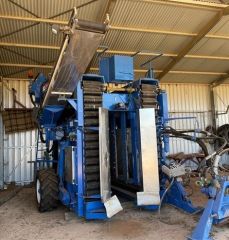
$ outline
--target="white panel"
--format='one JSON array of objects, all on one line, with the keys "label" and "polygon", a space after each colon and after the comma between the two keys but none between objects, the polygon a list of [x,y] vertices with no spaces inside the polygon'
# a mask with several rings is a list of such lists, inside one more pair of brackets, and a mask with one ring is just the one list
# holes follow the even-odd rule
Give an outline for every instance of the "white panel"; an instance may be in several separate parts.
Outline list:
[{"label": "white panel", "polygon": [[111,192],[110,171],[110,164],[109,143],[109,121],[108,110],[103,108],[99,108],[99,153],[100,159],[99,157],[100,163],[100,191],[102,199],[103,203],[104,202],[111,197]]},{"label": "white panel", "polygon": [[155,109],[151,108],[139,109],[140,132],[141,152],[142,168],[143,188],[143,192],[137,192],[137,202],[139,206],[144,205],[157,205],[160,203],[159,184],[158,160],[157,147],[157,137],[156,133],[155,114]]},{"label": "white panel", "polygon": [[108,110],[103,108],[99,108],[99,153],[100,159],[99,157],[100,163],[100,191],[102,199],[104,203],[105,209],[106,209],[107,217],[110,218],[119,212],[123,210],[123,209],[119,200],[116,195],[115,195],[111,197],[111,191],[110,170],[110,164],[109,143],[109,121]]},{"label": "white panel", "polygon": [[115,194],[114,196],[113,196],[105,201],[104,204],[106,211],[108,219],[109,218],[110,218],[119,212],[123,210],[123,209],[119,200]]}]

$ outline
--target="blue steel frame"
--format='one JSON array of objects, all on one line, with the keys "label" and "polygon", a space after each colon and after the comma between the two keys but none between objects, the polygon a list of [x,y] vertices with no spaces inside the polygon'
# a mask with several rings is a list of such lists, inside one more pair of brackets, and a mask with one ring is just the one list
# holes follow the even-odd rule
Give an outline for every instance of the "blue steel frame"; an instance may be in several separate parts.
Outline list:
[{"label": "blue steel frame", "polygon": [[[68,100],[69,104],[73,107],[76,113],[76,120],[75,118],[76,126],[76,136],[77,140],[76,143],[64,140],[65,141],[60,142],[59,147],[60,151],[58,165],[58,176],[60,177],[60,181],[59,188],[60,192],[59,197],[62,203],[75,211],[76,214],[80,217],[84,217],[87,219],[107,219],[104,206],[100,199],[102,198],[98,195],[93,195],[89,197],[85,198],[85,188],[84,184],[85,180],[84,167],[85,158],[84,149],[84,108],[82,83],[79,82],[76,89],[76,99],[72,99]],[[66,182],[64,180],[64,169],[65,153],[64,155],[65,148],[70,146],[75,146],[76,150],[74,151],[75,173],[76,178],[76,182],[72,183]],[[89,199],[91,201],[85,201]],[[97,131],[99,130],[95,129]]]},{"label": "blue steel frame", "polygon": [[229,182],[228,177],[222,177],[224,178],[220,179],[219,180],[221,186],[219,190],[215,187],[211,185],[207,187],[202,188],[202,192],[207,195],[209,199],[202,215],[200,219],[198,224],[192,233],[192,235],[187,239],[192,240],[210,240],[212,239],[210,235],[212,226],[213,224],[217,224],[225,221],[229,219]]},{"label": "blue steel frame", "polygon": [[77,122],[78,120],[77,127],[77,149],[75,159],[77,159],[77,176],[77,182],[78,190],[77,194],[78,200],[77,202],[78,206],[77,212],[80,217],[84,216],[84,183],[85,177],[83,173],[84,159],[84,152],[83,150],[84,146],[83,142],[84,136],[83,137],[84,117],[83,94],[83,91],[81,86],[81,82],[79,82],[77,86]]},{"label": "blue steel frame", "polygon": [[43,84],[45,84],[47,82],[47,78],[45,77],[43,73],[39,73],[35,79],[31,83],[30,81],[29,88],[29,95],[33,95],[35,97],[34,101],[39,104],[43,96],[43,92],[42,88]]},{"label": "blue steel frame", "polygon": [[[137,113],[138,107],[135,102],[137,96],[133,97],[131,93],[130,94],[126,93],[103,93],[103,107],[109,110],[110,120],[110,131],[113,137],[114,143],[111,147],[110,151],[112,155],[116,156],[117,152],[116,139],[117,135],[116,124],[119,128],[121,137],[122,152],[121,150],[122,174],[116,169],[116,178],[124,183],[129,184],[139,185],[141,181],[140,179],[139,146],[139,136],[137,123],[138,121],[138,115]],[[127,135],[129,134],[131,137],[130,141],[131,143],[132,156],[130,160],[129,158],[127,148],[128,148]],[[133,176],[129,175],[130,164],[131,164]],[[121,102],[124,106],[120,107],[116,105]],[[129,128],[132,130],[127,134]]]},{"label": "blue steel frame", "polygon": [[[85,198],[84,182],[85,184],[84,165],[85,161],[84,148],[84,104],[82,83],[80,80],[75,91],[75,99],[69,99],[68,102],[76,112],[75,127],[77,142],[73,142],[64,140],[59,142],[60,155],[58,160],[58,174],[60,178],[60,199],[62,203],[73,209],[78,216],[88,219],[107,219],[104,205],[101,201],[101,196],[95,195]],[[123,180],[127,183],[139,185],[141,181],[141,166],[139,158],[140,147],[139,138],[139,130],[137,125],[138,119],[137,111],[140,107],[138,100],[140,96],[138,91],[133,93],[103,93],[103,107],[109,110],[111,117],[112,113],[119,112],[122,144],[126,147],[122,150],[123,172]],[[157,122],[157,130],[158,140],[161,144],[159,150],[159,162],[161,166],[166,160],[166,155],[169,151],[169,140],[167,136],[163,135],[162,129],[166,126],[168,119],[168,107],[167,96],[165,92],[161,91],[158,96],[158,100],[160,107],[159,114],[159,118]],[[39,122],[45,127],[46,131],[47,141],[55,140],[55,128],[59,117],[64,109],[64,106],[45,106]],[[166,202],[183,209],[188,212],[192,212],[196,211],[189,200],[187,200],[185,191],[181,183],[175,180],[173,185],[164,200]],[[65,148],[70,146],[76,147],[74,158],[75,164],[75,170],[76,182],[70,183],[64,181],[64,155]],[[133,177],[128,176],[128,168],[127,143],[126,139],[127,133],[127,127],[131,127],[132,157],[132,167]],[[133,82],[133,86],[139,86],[143,83],[150,84],[158,86],[158,81],[150,78],[144,78]],[[170,180],[166,176],[162,176],[161,181],[161,195],[165,190],[165,181]],[[93,75],[83,75],[91,80],[100,78],[103,82],[103,76]],[[111,131],[115,132],[115,119],[110,119],[113,127]],[[69,131],[69,123],[63,123],[62,127]],[[148,206],[147,209],[155,210],[159,206]],[[122,107],[116,105],[122,102]],[[127,126],[127,121],[130,126]],[[98,129],[93,130],[98,131]]]}]

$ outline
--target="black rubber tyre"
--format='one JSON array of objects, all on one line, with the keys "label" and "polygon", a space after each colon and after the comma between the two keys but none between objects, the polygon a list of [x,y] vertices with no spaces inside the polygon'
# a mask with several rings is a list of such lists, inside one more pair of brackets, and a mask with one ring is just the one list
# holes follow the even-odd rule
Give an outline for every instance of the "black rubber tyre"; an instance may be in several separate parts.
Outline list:
[{"label": "black rubber tyre", "polygon": [[[222,126],[218,127],[217,131],[217,135],[226,139],[227,143],[227,144],[224,149],[229,147],[229,124],[223,124],[225,125],[220,125]],[[222,145],[222,142],[221,141],[217,139],[215,145],[216,150],[218,148]]]},{"label": "black rubber tyre", "polygon": [[220,137],[224,137],[227,141],[228,143],[229,141],[229,124],[223,124],[225,125],[221,125],[217,130],[217,133]]},{"label": "black rubber tyre", "polygon": [[58,178],[54,170],[55,169],[46,169],[38,171],[36,181],[36,197],[39,211],[41,212],[50,211],[56,208],[58,204]]}]

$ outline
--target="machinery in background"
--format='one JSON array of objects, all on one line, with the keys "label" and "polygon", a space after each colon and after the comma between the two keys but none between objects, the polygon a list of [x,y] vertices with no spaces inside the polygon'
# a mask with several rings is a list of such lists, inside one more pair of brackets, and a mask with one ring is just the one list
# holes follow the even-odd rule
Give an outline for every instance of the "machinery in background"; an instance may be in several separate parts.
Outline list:
[{"label": "machinery in background", "polygon": [[[162,203],[171,204],[189,213],[196,213],[199,209],[193,206],[186,193],[180,177],[186,174],[185,166],[167,158],[169,151],[169,137],[178,137],[197,142],[203,150],[205,157],[200,167],[200,171],[204,177],[206,167],[215,170],[217,166],[217,159],[212,166],[212,160],[221,153],[221,148],[213,154],[209,155],[203,142],[203,138],[190,135],[193,131],[185,132],[177,131],[167,126],[168,120],[168,105],[166,93],[161,90],[150,69],[147,77],[134,81],[133,58],[125,56],[115,56],[100,59],[100,75],[90,74],[84,74],[108,27],[108,21],[104,24],[97,24],[77,19],[74,11],[68,26],[63,28],[64,40],[54,71],[50,80],[40,73],[31,83],[29,93],[36,108],[40,139],[45,145],[46,151],[41,151],[38,144],[35,164],[36,178],[36,192],[39,211],[51,210],[56,207],[58,199],[80,217],[88,219],[104,219],[109,218],[121,211],[122,206],[119,200],[120,196],[137,201],[137,206],[151,210],[160,210]],[[221,187],[203,182],[204,191],[212,197],[202,216],[206,216],[208,210],[208,217],[218,223],[225,219],[229,216],[228,181],[226,177],[221,180],[215,177]],[[208,239],[207,230],[203,234],[203,238],[199,237],[199,226],[190,239]],[[210,229],[210,223],[206,222],[206,228]],[[44,152],[42,157],[38,157],[40,152]],[[211,214],[214,210],[218,214]],[[206,136],[206,138],[218,136]]]},{"label": "machinery in background", "polygon": [[[201,188],[201,192],[206,195],[209,199],[203,211],[203,213],[198,224],[188,239],[191,240],[211,240],[211,229],[213,224],[219,224],[229,220],[229,174],[225,175],[225,171],[228,172],[228,169],[225,169],[220,163],[223,154],[229,152],[229,148],[225,148],[229,142],[224,138],[205,131],[197,131],[193,130],[183,131],[177,131],[171,128],[164,130],[171,136],[181,138],[188,140],[197,142],[201,148],[205,156],[203,159],[202,154],[194,155],[203,160],[192,160],[197,166],[196,171],[200,177],[200,180],[196,182]],[[210,154],[208,152],[203,140],[218,141],[218,146],[217,150]],[[189,158],[183,160],[183,165],[187,159],[190,159],[190,155]],[[194,133],[191,137],[188,133]],[[182,164],[182,160],[178,162]],[[176,158],[176,155],[171,158]],[[221,170],[226,170],[222,173]]]}]

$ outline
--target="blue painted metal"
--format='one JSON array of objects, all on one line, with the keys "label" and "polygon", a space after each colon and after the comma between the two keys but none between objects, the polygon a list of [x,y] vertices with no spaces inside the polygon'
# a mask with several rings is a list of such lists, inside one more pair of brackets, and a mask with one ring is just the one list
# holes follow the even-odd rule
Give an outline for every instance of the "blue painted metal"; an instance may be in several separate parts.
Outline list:
[{"label": "blue painted metal", "polygon": [[137,122],[139,122],[137,118],[137,113],[133,112],[131,112],[130,115],[131,134],[132,150],[132,166],[133,178],[133,182],[135,185],[139,185],[141,183],[140,174],[140,164],[138,156],[139,156],[139,143],[138,138],[139,140],[138,133]]},{"label": "blue painted metal", "polygon": [[48,127],[56,126],[57,121],[58,121],[64,109],[64,106],[58,105],[54,106],[46,106],[43,110],[41,115],[40,116],[40,124],[45,126]]},{"label": "blue painted metal", "polygon": [[69,193],[65,188],[61,186],[60,188],[59,186],[59,198],[64,205],[69,206],[70,202],[71,202],[71,198]]},{"label": "blue painted metal", "polygon": [[[103,96],[103,107],[111,111],[136,111],[135,103],[134,102],[134,98],[131,97],[131,94],[126,94],[122,93],[116,94],[118,93],[104,93]],[[119,105],[120,103],[124,105],[124,107],[120,108]]]},{"label": "blue painted metal", "polygon": [[168,112],[168,100],[167,93],[164,91],[162,91],[159,93],[157,98],[160,106],[159,111],[159,113],[158,113],[162,120],[162,124],[166,124],[168,117],[169,119]]},{"label": "blue painted metal", "polygon": [[214,199],[210,199],[207,204],[198,224],[193,232],[191,237],[188,237],[188,239],[193,240],[210,240],[213,239],[209,236],[210,234],[211,227],[213,222],[213,218],[211,217],[213,205],[214,205]]},{"label": "blue painted metal", "polygon": [[229,217],[229,181],[224,179],[221,182],[221,188],[218,193],[216,197],[215,203],[213,208],[213,212],[214,214],[217,213],[217,217],[213,220],[217,223],[222,221]]},{"label": "blue painted metal", "polygon": [[[165,197],[163,202],[169,204],[170,204],[187,212],[192,214],[196,212],[200,209],[193,206],[192,202],[188,199],[187,194],[183,186],[180,182],[175,179],[175,180],[169,191],[167,193]],[[166,187],[162,187],[161,194],[161,196],[164,192]]]},{"label": "blue painted metal", "polygon": [[71,105],[77,112],[77,100],[75,99],[68,99],[66,100],[70,103],[68,104],[72,104]]},{"label": "blue painted metal", "polygon": [[[142,187],[141,164],[140,153],[140,143],[139,120],[138,112],[141,105],[141,84],[150,84],[159,87],[158,80],[151,78],[144,78],[134,81],[133,60],[131,57],[123,56],[112,56],[114,57],[102,59],[100,63],[100,72],[102,76],[91,74],[84,75],[82,80],[78,82],[77,87],[70,98],[66,100],[66,104],[60,105],[57,101],[56,105],[45,106],[41,111],[39,118],[40,125],[45,129],[47,149],[51,141],[58,141],[58,164],[57,168],[59,179],[59,188],[60,192],[59,197],[62,203],[74,211],[79,216],[88,219],[107,219],[106,212],[100,195],[96,195],[86,196],[85,189],[85,145],[84,132],[89,129],[95,131],[99,131],[98,127],[84,127],[84,108],[83,81],[86,80],[120,84],[118,83],[127,83],[135,89],[134,92],[114,92],[112,93],[103,91],[102,96],[102,107],[108,109],[109,113],[110,131],[110,138],[113,144],[110,147],[111,159],[122,161],[122,171],[116,168],[113,173],[121,182],[139,189]],[[168,103],[166,92],[160,91],[158,95],[159,110],[156,124],[157,126],[157,135],[159,144],[158,148],[159,164],[161,165],[166,159],[166,155],[169,151],[169,141],[168,137],[164,135],[162,130],[166,126],[168,119]],[[164,201],[192,213],[196,210],[188,199],[184,189],[181,183],[175,180],[171,189],[167,194]],[[67,147],[74,147],[74,171],[75,179],[71,182],[65,181],[65,151]],[[165,192],[165,181],[169,179],[162,175],[161,182],[161,193]],[[68,110],[73,114],[70,119],[62,119],[63,114]],[[34,87],[39,88],[43,79],[41,75],[38,80],[34,82]],[[159,206],[146,206],[145,208],[149,210],[157,210]],[[57,138],[57,132],[61,130],[65,135],[62,137]],[[40,87],[39,95],[37,101],[42,99],[42,90]],[[121,150],[116,147],[120,138]],[[31,94],[36,94],[34,88]],[[48,163],[49,159],[43,159]],[[118,159],[118,154],[120,154],[120,158]]]},{"label": "blue painted metal", "polygon": [[104,220],[102,219],[107,219],[107,217],[104,205],[104,204],[100,202],[102,201],[95,201],[91,202],[87,202],[86,204],[85,211],[85,215],[86,219],[90,220],[91,219],[99,219]]},{"label": "blue painted metal", "polygon": [[225,178],[219,179],[221,188],[219,189],[212,185],[210,185],[207,187],[203,187],[201,191],[206,195],[210,198],[209,199],[202,215],[198,223],[198,224],[192,233],[192,235],[187,239],[194,240],[208,240],[212,239],[210,235],[213,223],[216,224],[220,223],[229,219],[229,182],[226,177]]},{"label": "blue painted metal", "polygon": [[117,55],[107,58],[102,58],[100,62],[100,73],[103,77],[104,76],[106,82],[122,82],[133,81],[134,79],[133,62],[133,58],[128,56],[122,56]]},{"label": "blue painted metal", "polygon": [[43,91],[42,86],[47,82],[47,78],[41,73],[39,73],[35,80],[32,81],[29,86],[29,95],[32,95],[36,98],[34,99],[36,104],[39,104],[41,102],[43,95]]},{"label": "blue painted metal", "polygon": [[122,147],[121,158],[123,168],[122,169],[122,177],[125,183],[126,182],[127,184],[128,178],[128,160],[127,143],[127,133],[126,118],[126,114],[125,112],[121,112],[120,115],[121,139],[121,145],[126,147]]},{"label": "blue painted metal", "polygon": [[167,153],[169,153],[169,139],[166,135],[162,134],[161,135],[161,130],[165,128],[168,122],[168,115],[169,117],[168,108],[168,101],[167,94],[165,91],[161,91],[158,95],[157,100],[158,98],[159,106],[160,106],[158,114],[159,116],[159,120],[157,124],[157,128],[158,136],[160,136],[162,140],[163,144],[161,147],[160,154],[161,152],[161,158],[163,162],[165,162]]},{"label": "blue painted metal", "polygon": [[77,197],[78,197],[77,201],[78,205],[78,216],[84,217],[84,175],[83,171],[84,165],[84,150],[83,152],[84,146],[83,138],[84,134],[83,132],[84,122],[84,115],[83,96],[83,91],[81,87],[81,83],[79,82],[77,86],[77,113],[78,120],[77,137],[77,151],[74,152],[78,155],[76,155],[77,163],[77,167],[76,172],[78,188]]}]

